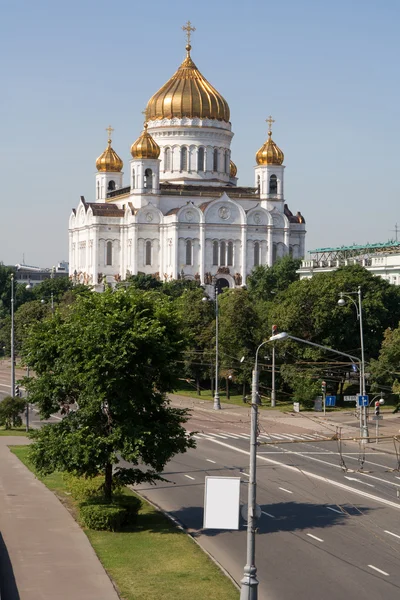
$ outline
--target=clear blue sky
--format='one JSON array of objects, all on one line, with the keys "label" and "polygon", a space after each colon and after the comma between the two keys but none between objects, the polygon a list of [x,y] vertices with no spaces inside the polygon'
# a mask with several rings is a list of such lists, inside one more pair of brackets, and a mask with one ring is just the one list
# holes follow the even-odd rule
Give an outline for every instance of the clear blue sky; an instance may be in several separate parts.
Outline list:
[{"label": "clear blue sky", "polygon": [[397,208],[400,199],[398,170],[400,129],[399,108],[400,1],[396,0],[338,0],[334,3],[323,0],[285,0],[280,2],[224,0],[195,3],[180,0],[152,2],[87,0],[2,0],[0,16],[1,84],[0,106],[2,118],[1,169],[0,260],[9,265],[21,261],[46,267],[68,257],[68,217],[83,194],[89,202],[94,199],[95,160],[106,146],[106,125],[114,126],[113,147],[128,165],[130,146],[140,133],[143,117],[141,113],[152,94],[173,74],[185,55],[185,39],[181,27],[189,18],[196,28],[192,41],[192,57],[204,76],[224,95],[230,106],[233,131],[232,158],[238,167],[239,185],[254,185],[255,153],[267,138],[266,117],[271,113],[276,120],[272,135],[285,154],[286,197],[292,212],[300,210],[307,220],[307,249],[344,244],[384,241],[394,236],[393,228],[400,219]]}]

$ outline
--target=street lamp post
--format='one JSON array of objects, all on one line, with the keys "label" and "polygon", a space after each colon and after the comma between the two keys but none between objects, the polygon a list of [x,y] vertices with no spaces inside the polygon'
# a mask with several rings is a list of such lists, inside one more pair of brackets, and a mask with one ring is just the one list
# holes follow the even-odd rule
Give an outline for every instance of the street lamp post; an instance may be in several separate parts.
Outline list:
[{"label": "street lamp post", "polygon": [[[365,372],[365,361],[364,346],[363,327],[362,304],[362,297],[361,286],[358,286],[358,290],[355,292],[340,292],[340,298],[338,301],[338,306],[345,306],[346,302],[345,297],[350,299],[355,307],[360,330],[361,358],[360,381],[360,395],[364,396],[366,395]],[[360,411],[360,427],[361,437],[366,439],[368,442],[369,436],[367,417],[367,406],[363,405]],[[352,295],[358,295],[358,305],[352,297]]]},{"label": "street lamp post", "polygon": [[[218,291],[217,284],[215,281],[214,290],[215,313],[216,331],[215,358],[215,388],[213,400],[213,406],[214,410],[221,410],[220,398],[219,393],[219,320]],[[201,299],[205,302],[210,300],[210,298],[206,296]]]},{"label": "street lamp post", "polygon": [[14,275],[12,272],[11,277],[11,395],[13,399],[15,396],[15,350],[14,327]]},{"label": "street lamp post", "polygon": [[[276,399],[275,378],[275,344],[273,344],[272,347],[272,374],[271,395],[271,407],[275,407],[276,405]],[[272,328],[272,336],[276,334],[277,332],[277,325],[273,325]]]},{"label": "street lamp post", "polygon": [[266,340],[259,345],[256,351],[255,362],[252,377],[251,427],[250,450],[248,496],[247,533],[247,543],[246,564],[244,568],[244,575],[241,581],[241,589],[240,600],[257,600],[258,596],[258,588],[257,569],[255,563],[255,539],[257,515],[256,492],[256,469],[257,447],[258,417],[259,394],[258,391],[259,383],[258,360],[258,355],[260,348],[271,340]]}]

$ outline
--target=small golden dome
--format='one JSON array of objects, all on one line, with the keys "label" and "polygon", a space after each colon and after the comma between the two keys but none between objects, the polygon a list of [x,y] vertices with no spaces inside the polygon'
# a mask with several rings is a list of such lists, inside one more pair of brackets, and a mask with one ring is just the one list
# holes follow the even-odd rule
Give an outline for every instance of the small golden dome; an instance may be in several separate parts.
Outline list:
[{"label": "small golden dome", "polygon": [[176,72],[160,90],[153,95],[146,106],[146,120],[161,119],[165,118],[169,119],[186,117],[190,118],[213,119],[229,122],[230,118],[230,110],[227,102],[219,93],[202,75],[190,57],[191,44],[186,45],[187,56]]},{"label": "small golden dome", "polygon": [[231,178],[235,178],[237,174],[237,167],[233,161],[231,159],[230,164],[230,176]]},{"label": "small golden dome", "polygon": [[132,144],[131,149],[131,154],[133,158],[140,159],[157,159],[160,154],[160,148],[151,135],[147,132],[147,123],[145,123],[143,131],[137,140]]},{"label": "small golden dome", "polygon": [[108,146],[104,152],[97,158],[96,163],[96,167],[99,172],[121,172],[123,167],[123,161],[113,149],[111,146],[110,129],[112,128],[108,128],[109,133]]},{"label": "small golden dome", "polygon": [[256,155],[256,161],[258,165],[283,165],[284,155],[281,150],[272,139],[272,133],[271,126],[275,121],[270,115],[266,121],[269,125],[268,134],[268,138],[264,145],[259,149]]}]

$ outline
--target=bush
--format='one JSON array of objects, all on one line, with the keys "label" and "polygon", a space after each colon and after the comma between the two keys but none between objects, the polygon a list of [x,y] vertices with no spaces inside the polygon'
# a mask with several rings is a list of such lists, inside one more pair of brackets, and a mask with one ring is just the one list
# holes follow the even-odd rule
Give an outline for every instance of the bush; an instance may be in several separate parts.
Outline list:
[{"label": "bush", "polygon": [[121,506],[113,504],[103,504],[105,503],[98,504],[87,502],[80,505],[80,518],[83,524],[87,527],[94,530],[109,531],[119,531],[125,524],[128,517],[128,513],[127,509]]},{"label": "bush", "polygon": [[24,410],[26,405],[24,399],[17,397],[6,396],[0,403],[0,425],[4,425],[5,429],[10,429],[14,426],[18,427],[22,425],[22,420],[20,415]]},{"label": "bush", "polygon": [[82,477],[69,473],[64,473],[63,478],[67,488],[75,500],[82,502],[91,498],[98,497],[102,494],[102,490],[104,482],[104,477],[98,476],[90,478]]},{"label": "bush", "polygon": [[125,525],[131,525],[136,523],[138,513],[142,506],[142,502],[137,496],[129,495],[119,495],[114,497],[113,504],[117,504],[122,507],[127,511],[127,520]]}]

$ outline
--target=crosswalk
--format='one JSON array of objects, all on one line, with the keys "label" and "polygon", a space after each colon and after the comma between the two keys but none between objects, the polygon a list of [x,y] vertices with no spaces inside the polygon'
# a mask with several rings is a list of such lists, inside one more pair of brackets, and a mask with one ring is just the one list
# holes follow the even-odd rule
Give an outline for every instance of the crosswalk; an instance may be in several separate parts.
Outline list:
[{"label": "crosswalk", "polygon": [[[317,433],[311,434],[299,434],[281,433],[277,434],[267,433],[269,434],[261,433],[257,436],[259,441],[279,442],[286,441],[314,441],[324,439],[330,439],[328,436]],[[221,433],[211,432],[206,432],[196,432],[194,436],[195,439],[223,439],[227,440],[231,439],[238,440],[242,439],[249,440],[250,438],[250,434],[241,433],[233,432],[235,433],[225,432]]]}]

